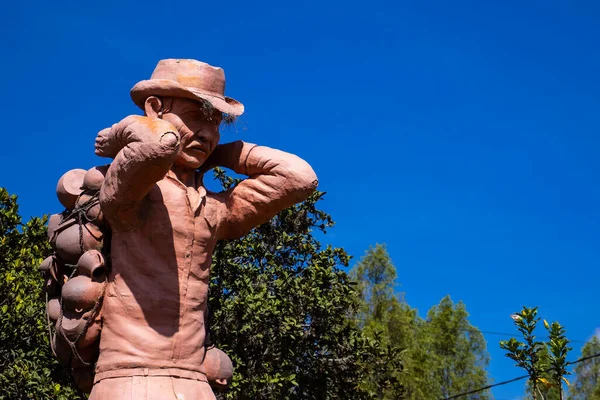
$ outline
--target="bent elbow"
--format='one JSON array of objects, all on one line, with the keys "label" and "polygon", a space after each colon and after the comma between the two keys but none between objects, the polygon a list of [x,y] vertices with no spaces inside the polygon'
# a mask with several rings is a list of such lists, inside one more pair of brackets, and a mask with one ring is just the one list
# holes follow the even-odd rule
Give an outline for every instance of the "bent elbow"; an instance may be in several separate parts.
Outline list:
[{"label": "bent elbow", "polygon": [[312,167],[304,160],[298,159],[289,169],[291,175],[288,182],[291,184],[291,188],[295,193],[297,195],[298,201],[302,201],[309,197],[316,189],[318,185],[318,179],[316,174]]},{"label": "bent elbow", "polygon": [[312,167],[308,164],[306,164],[306,168],[302,172],[301,177],[302,187],[311,193],[317,188],[318,184],[318,178],[315,172]]}]

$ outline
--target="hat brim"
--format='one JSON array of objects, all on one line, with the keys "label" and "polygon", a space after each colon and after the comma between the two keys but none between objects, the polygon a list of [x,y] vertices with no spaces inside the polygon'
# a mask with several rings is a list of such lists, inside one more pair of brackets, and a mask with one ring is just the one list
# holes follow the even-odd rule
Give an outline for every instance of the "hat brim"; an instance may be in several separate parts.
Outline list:
[{"label": "hat brim", "polygon": [[145,101],[149,96],[156,96],[185,98],[195,100],[203,100],[208,102],[219,111],[232,116],[238,116],[244,113],[244,105],[236,100],[226,96],[221,97],[202,92],[194,88],[187,88],[174,81],[165,79],[151,79],[138,82],[130,91],[131,98],[135,104],[143,110]]}]

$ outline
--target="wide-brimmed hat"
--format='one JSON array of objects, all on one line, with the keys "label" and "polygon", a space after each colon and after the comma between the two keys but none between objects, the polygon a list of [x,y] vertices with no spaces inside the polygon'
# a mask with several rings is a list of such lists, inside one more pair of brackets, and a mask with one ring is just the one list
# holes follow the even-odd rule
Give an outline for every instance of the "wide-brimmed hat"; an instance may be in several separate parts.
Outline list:
[{"label": "wide-brimmed hat", "polygon": [[207,101],[219,111],[232,116],[240,116],[244,111],[244,104],[224,95],[225,89],[225,77],[223,69],[199,61],[188,59],[166,59],[159,61],[150,79],[139,82],[130,90],[131,97],[135,104],[144,109],[145,100],[150,96],[165,96]]}]

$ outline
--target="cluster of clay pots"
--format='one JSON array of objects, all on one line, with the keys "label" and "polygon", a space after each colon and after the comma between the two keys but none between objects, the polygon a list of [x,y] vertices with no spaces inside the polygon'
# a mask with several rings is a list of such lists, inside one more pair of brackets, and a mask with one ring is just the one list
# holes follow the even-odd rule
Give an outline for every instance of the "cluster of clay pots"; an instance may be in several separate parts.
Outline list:
[{"label": "cluster of clay pots", "polygon": [[56,191],[59,200],[65,208],[64,213],[51,215],[48,226],[48,236],[55,253],[43,261],[40,267],[45,279],[45,291],[47,298],[47,318],[54,328],[51,340],[53,352],[64,365],[71,368],[72,375],[81,390],[89,393],[93,384],[94,368],[99,352],[99,341],[101,329],[100,309],[109,270],[109,259],[103,250],[106,236],[111,231],[102,215],[98,198],[98,194],[108,166],[101,166],[89,170],[75,169],[67,172],[59,180]]}]

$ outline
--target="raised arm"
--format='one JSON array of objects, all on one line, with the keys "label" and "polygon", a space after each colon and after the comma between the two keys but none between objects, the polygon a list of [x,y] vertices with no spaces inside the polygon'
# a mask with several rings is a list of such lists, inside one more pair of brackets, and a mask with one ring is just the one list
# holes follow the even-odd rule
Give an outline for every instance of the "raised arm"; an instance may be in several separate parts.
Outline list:
[{"label": "raised arm", "polygon": [[175,127],[163,120],[139,116],[131,116],[114,125],[100,132],[96,140],[96,155],[115,158],[108,170],[102,187],[100,191],[100,202],[104,215],[112,225],[124,230],[132,227],[137,219],[141,203],[154,184],[165,176],[173,163],[179,147],[179,135]]},{"label": "raised arm", "polygon": [[239,174],[249,176],[233,188],[220,194],[221,204],[218,233],[218,239],[228,239],[240,237],[249,232],[252,228],[268,221],[280,211],[304,200],[316,189],[318,181],[315,173],[308,163],[292,154],[262,146],[237,141],[223,145],[217,147],[211,158],[218,161],[219,165],[230,169]]}]

